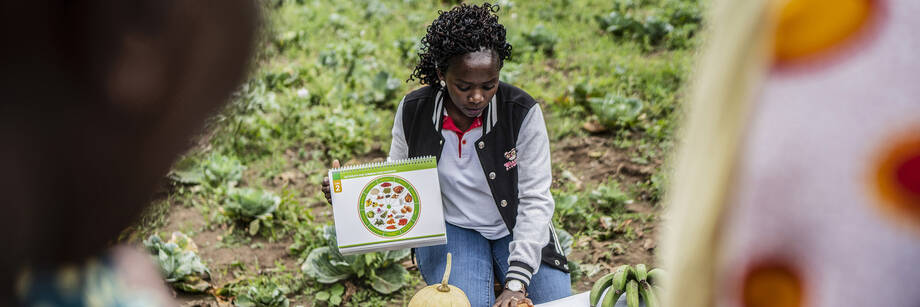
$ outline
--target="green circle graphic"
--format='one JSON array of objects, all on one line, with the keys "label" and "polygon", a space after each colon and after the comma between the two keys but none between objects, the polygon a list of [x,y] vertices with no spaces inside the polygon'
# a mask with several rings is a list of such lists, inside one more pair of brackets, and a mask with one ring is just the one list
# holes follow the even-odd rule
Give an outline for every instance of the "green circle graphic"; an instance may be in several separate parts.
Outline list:
[{"label": "green circle graphic", "polygon": [[[416,225],[420,212],[420,201],[416,189],[404,178],[390,175],[378,177],[370,181],[363,189],[358,202],[358,212],[362,223],[368,231],[380,237],[391,238],[400,236],[408,232]],[[411,208],[411,214],[398,211],[404,208]],[[397,186],[403,187],[405,191],[395,192]],[[410,202],[405,201],[407,196],[412,197]],[[371,190],[377,190],[377,194],[371,194]],[[401,226],[400,222],[405,219],[406,223]],[[395,218],[401,215],[403,218]],[[385,183],[389,186],[384,187]],[[393,223],[389,223],[391,219]]]}]

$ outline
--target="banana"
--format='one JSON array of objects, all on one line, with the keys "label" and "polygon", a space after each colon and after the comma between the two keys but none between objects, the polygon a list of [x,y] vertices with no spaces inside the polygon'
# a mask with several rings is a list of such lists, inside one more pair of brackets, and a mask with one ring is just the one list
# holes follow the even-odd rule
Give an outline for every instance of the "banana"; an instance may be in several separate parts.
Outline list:
[{"label": "banana", "polygon": [[[623,290],[614,290],[613,288],[609,288],[611,289],[607,291],[607,293],[604,297],[601,307],[613,307],[615,306],[617,301],[622,294],[623,294]],[[624,276],[626,275],[624,274],[620,274]]]},{"label": "banana", "polygon": [[625,287],[629,276],[632,270],[629,265],[623,265],[618,267],[613,278],[612,287],[610,291],[616,291],[616,299],[625,291]]},{"label": "banana", "polygon": [[647,277],[647,281],[652,285],[659,285],[663,284],[666,280],[667,276],[666,277],[666,273],[663,269],[657,268],[655,268],[648,272]]},{"label": "banana", "polygon": [[599,301],[600,297],[604,290],[610,286],[614,279],[616,274],[618,274],[619,270],[614,273],[610,273],[602,277],[596,281],[592,288],[590,292],[589,301],[591,307],[595,307]]},{"label": "banana", "polygon": [[657,296],[657,294],[653,291],[652,287],[649,283],[645,281],[641,281],[639,284],[639,293],[643,296],[645,303],[645,307],[656,307],[660,306]]},{"label": "banana", "polygon": [[627,307],[639,307],[639,299],[638,282],[635,280],[630,280],[626,286],[626,297]]},{"label": "banana", "polygon": [[636,266],[635,264],[636,274],[636,279],[639,281],[645,281],[647,278],[647,268],[645,264],[637,264]]}]

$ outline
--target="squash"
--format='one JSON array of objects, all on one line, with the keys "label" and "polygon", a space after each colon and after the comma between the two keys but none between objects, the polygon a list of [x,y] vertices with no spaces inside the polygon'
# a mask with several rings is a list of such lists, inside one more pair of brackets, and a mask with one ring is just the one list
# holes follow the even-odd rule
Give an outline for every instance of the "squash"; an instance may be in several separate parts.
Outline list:
[{"label": "squash", "polygon": [[440,284],[427,286],[414,295],[408,304],[408,307],[448,306],[449,307],[469,307],[471,305],[465,293],[460,289],[454,286],[448,284],[451,267],[451,254],[448,252],[444,276]]}]

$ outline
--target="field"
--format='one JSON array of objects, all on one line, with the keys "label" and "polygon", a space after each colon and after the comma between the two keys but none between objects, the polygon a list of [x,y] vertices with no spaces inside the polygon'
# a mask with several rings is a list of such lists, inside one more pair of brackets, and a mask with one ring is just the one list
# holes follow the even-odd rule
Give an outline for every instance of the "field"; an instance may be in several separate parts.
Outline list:
[{"label": "field", "polygon": [[[195,141],[195,147],[178,161],[142,221],[122,235],[121,241],[145,245],[155,254],[182,304],[190,306],[324,306],[328,305],[403,306],[424,283],[405,251],[343,258],[326,248],[335,237],[326,227],[333,221],[320,189],[320,181],[334,158],[348,165],[383,160],[387,154],[394,112],[401,97],[420,85],[406,81],[415,64],[419,39],[440,10],[448,10],[454,2],[358,0],[350,1],[273,1],[265,2],[265,28],[248,81],[234,94],[232,103],[213,118]],[[681,115],[682,92],[699,40],[700,6],[693,0],[602,1],[598,0],[500,1],[500,20],[506,27],[515,54],[502,70],[502,80],[526,90],[542,104],[552,144],[553,192],[556,201],[555,224],[568,233],[569,259],[576,264],[571,278],[574,292],[589,290],[592,282],[619,263],[654,263],[661,201],[668,178],[667,158],[674,144],[673,133]],[[176,230],[194,241],[194,246],[179,236],[173,245],[165,244]]]}]

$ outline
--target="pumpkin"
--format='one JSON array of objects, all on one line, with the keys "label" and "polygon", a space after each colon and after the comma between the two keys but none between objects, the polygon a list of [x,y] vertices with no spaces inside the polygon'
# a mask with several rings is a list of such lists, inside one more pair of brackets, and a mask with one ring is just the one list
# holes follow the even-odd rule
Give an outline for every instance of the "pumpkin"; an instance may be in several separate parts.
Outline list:
[{"label": "pumpkin", "polygon": [[460,289],[454,286],[448,284],[451,267],[451,254],[448,252],[444,276],[440,284],[427,286],[414,295],[408,304],[408,307],[448,306],[453,307],[467,307],[472,306],[464,292]]}]

